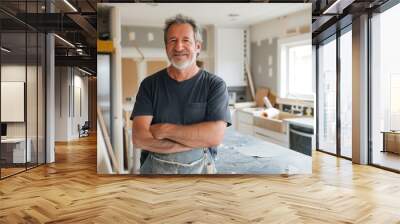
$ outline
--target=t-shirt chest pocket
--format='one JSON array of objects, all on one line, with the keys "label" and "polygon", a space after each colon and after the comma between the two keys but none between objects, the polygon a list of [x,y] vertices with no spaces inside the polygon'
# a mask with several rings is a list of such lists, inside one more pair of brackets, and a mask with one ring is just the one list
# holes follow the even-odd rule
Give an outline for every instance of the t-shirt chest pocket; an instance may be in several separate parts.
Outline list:
[{"label": "t-shirt chest pocket", "polygon": [[207,103],[189,103],[185,105],[184,110],[184,123],[187,124],[192,124],[201,122],[205,121],[206,115]]}]

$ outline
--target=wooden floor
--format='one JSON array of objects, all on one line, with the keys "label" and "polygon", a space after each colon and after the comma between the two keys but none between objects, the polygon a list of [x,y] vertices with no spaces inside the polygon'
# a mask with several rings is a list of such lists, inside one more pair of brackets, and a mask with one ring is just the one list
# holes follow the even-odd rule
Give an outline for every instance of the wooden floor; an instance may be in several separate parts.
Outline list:
[{"label": "wooden floor", "polygon": [[56,144],[56,163],[39,167],[0,181],[0,223],[178,223],[374,223],[400,223],[400,175],[369,166],[352,165],[350,161],[337,158],[317,152],[313,158],[313,175],[275,176],[226,176],[156,177],[114,176],[100,176],[96,174],[96,139],[92,137],[67,144]]},{"label": "wooden floor", "polygon": [[19,172],[25,171],[26,169],[25,167],[21,168],[17,167],[19,168],[1,168],[1,178],[9,176],[15,174]]},{"label": "wooden floor", "polygon": [[[28,169],[32,169],[36,167],[38,165],[35,163],[27,163],[26,167],[25,168],[25,164],[19,164],[15,167],[5,167],[7,168],[2,167],[0,171],[1,173],[1,178],[5,178],[12,175],[22,172]],[[11,164],[11,166],[16,166],[13,164]]]}]

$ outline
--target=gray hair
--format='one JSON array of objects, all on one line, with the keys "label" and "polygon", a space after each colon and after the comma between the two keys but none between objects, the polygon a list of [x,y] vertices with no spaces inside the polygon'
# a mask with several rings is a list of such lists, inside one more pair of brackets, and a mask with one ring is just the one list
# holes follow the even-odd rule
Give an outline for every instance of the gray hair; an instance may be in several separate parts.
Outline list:
[{"label": "gray hair", "polygon": [[166,45],[167,43],[167,34],[168,30],[172,25],[177,24],[188,24],[192,26],[194,34],[194,40],[197,41],[202,42],[201,29],[199,25],[195,22],[195,20],[187,16],[185,16],[181,14],[177,14],[177,15],[173,17],[168,19],[165,21],[164,34],[164,41]]}]

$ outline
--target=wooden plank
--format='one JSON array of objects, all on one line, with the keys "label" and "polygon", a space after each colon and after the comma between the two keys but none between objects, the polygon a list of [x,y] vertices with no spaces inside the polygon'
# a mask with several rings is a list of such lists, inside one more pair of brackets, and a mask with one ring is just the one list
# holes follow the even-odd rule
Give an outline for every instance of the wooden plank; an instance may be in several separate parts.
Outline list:
[{"label": "wooden plank", "polygon": [[250,92],[252,97],[252,100],[255,100],[255,89],[252,76],[250,70],[248,63],[246,63],[246,70],[248,82],[250,88]]}]

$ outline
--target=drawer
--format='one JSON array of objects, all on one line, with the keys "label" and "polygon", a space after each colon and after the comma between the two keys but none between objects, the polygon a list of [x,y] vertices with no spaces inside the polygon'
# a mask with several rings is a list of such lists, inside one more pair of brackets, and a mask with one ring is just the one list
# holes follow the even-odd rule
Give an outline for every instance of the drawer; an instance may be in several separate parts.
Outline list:
[{"label": "drawer", "polygon": [[254,127],[254,134],[256,135],[265,137],[273,140],[273,143],[279,142],[280,145],[285,145],[287,148],[289,144],[289,142],[288,135],[287,135],[283,133],[276,132],[261,128],[257,127]]},{"label": "drawer", "polygon": [[281,133],[285,133],[286,131],[286,126],[287,126],[286,122],[282,121],[283,120],[270,119],[258,116],[255,116],[254,119],[254,125],[260,128],[268,130],[275,132]]},{"label": "drawer", "polygon": [[267,129],[261,128],[254,126],[254,131],[255,133],[259,133],[261,135],[267,136],[283,142],[289,142],[288,135],[286,133],[282,133],[273,131]]},{"label": "drawer", "polygon": [[238,111],[237,114],[238,123],[244,123],[252,125],[253,123],[253,116],[252,114],[240,111]]}]

